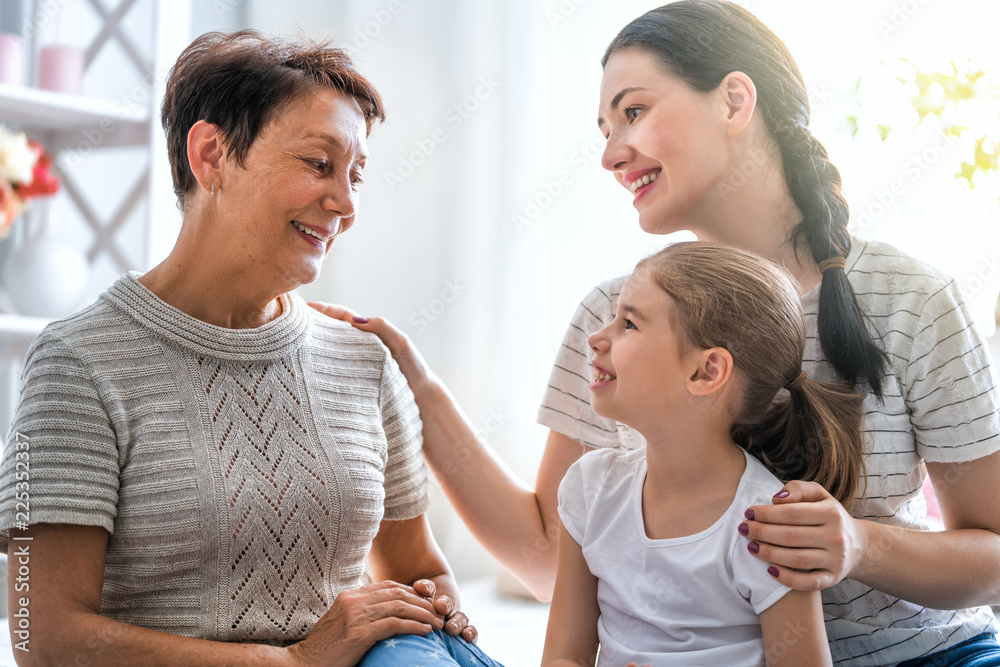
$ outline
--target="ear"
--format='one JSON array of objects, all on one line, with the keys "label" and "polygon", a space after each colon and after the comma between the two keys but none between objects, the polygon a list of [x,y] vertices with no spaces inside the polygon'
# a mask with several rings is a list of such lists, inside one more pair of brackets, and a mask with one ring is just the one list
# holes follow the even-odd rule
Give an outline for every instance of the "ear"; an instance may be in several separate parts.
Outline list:
[{"label": "ear", "polygon": [[211,184],[215,183],[217,188],[221,186],[219,174],[224,153],[222,138],[216,125],[200,119],[189,129],[187,144],[187,152],[190,167],[195,178],[206,192],[211,192]]},{"label": "ear", "polygon": [[733,367],[732,357],[727,349],[716,347],[698,352],[694,358],[695,367],[686,383],[688,391],[693,395],[706,396],[719,392],[728,381],[732,373]]},{"label": "ear", "polygon": [[718,87],[728,111],[727,119],[729,136],[735,136],[741,133],[748,125],[753,116],[756,103],[756,88],[751,78],[741,71],[734,71],[727,75]]}]

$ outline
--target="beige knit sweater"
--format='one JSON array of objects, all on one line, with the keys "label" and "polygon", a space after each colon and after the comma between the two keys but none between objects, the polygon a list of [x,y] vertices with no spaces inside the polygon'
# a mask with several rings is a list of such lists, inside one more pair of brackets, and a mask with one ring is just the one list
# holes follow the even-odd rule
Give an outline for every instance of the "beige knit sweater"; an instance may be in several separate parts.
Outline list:
[{"label": "beige knit sweater", "polygon": [[217,640],[285,643],[305,637],[339,592],[366,583],[364,560],[382,519],[414,518],[427,508],[426,474],[421,455],[421,423],[408,386],[384,346],[375,337],[315,313],[293,294],[281,298],[283,312],[276,320],[256,329],[232,330],[203,323],[162,302],[129,273],[114,283],[92,307],[47,327],[31,346],[22,377],[22,391],[0,469],[0,550],[7,552],[9,530],[17,524],[15,496],[16,452],[29,452],[29,523],[58,523],[100,526],[109,531],[101,613],[125,622],[172,633]]}]

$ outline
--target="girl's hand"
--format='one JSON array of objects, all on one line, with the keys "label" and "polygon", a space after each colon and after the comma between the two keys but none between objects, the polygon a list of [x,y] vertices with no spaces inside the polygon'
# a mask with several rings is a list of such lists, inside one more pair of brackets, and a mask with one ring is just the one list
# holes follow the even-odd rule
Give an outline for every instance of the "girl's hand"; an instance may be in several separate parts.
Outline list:
[{"label": "girl's hand", "polygon": [[[639,667],[636,662],[631,662],[625,667]],[[645,665],[641,667],[652,667],[649,665]]]},{"label": "girl's hand", "polygon": [[389,350],[407,381],[415,396],[422,390],[437,382],[437,379],[408,337],[390,322],[380,317],[365,318],[345,307],[321,302],[311,302],[307,305],[330,317],[350,323],[357,329],[375,334]]},{"label": "girl's hand", "polygon": [[797,590],[806,591],[819,590],[833,586],[845,578],[858,576],[865,552],[864,522],[856,519],[820,485],[812,482],[792,481],[773,497],[773,505],[753,506],[746,511],[747,521],[740,525],[740,532],[748,538],[748,549],[761,560],[771,564],[767,570],[783,584]]},{"label": "girl's hand", "polygon": [[425,578],[414,582],[413,587],[418,594],[422,595],[430,601],[436,611],[445,621],[444,629],[449,635],[459,636],[471,643],[476,643],[478,636],[478,632],[475,626],[471,625],[465,613],[457,610],[454,602],[450,596],[446,595],[436,596],[436,587],[433,581]]}]

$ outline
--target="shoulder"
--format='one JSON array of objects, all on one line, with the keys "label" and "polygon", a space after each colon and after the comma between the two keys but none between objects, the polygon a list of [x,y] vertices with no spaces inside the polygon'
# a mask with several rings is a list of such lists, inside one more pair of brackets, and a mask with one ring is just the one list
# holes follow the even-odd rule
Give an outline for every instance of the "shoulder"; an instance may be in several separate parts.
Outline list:
[{"label": "shoulder", "polygon": [[854,261],[848,268],[848,276],[852,284],[863,289],[882,289],[886,292],[895,294],[922,293],[931,293],[944,288],[953,282],[952,277],[934,266],[913,257],[887,243],[854,239],[856,249],[851,254]]},{"label": "shoulder", "polygon": [[623,287],[629,276],[620,276],[603,281],[590,290],[587,294],[581,301],[581,305],[586,305],[595,309],[599,309],[612,312],[615,308]]},{"label": "shoulder", "polygon": [[111,345],[118,349],[134,337],[137,326],[127,317],[100,298],[98,301],[72,315],[48,324],[30,345],[26,359],[27,364],[39,361],[54,354],[62,356],[69,352],[82,358],[94,349],[107,350]]},{"label": "shoulder", "polygon": [[318,348],[330,354],[349,360],[383,363],[390,357],[388,350],[375,334],[359,330],[348,323],[327,316],[309,307],[304,305],[309,319],[309,335]]},{"label": "shoulder", "polygon": [[625,450],[607,447],[593,450],[586,453],[570,466],[564,481],[572,476],[572,481],[568,485],[578,485],[583,487],[589,495],[595,494],[604,487],[615,484],[620,480],[629,476],[639,468],[644,460],[645,454],[645,447],[633,450]]},{"label": "shoulder", "polygon": [[749,505],[764,503],[770,504],[772,497],[785,485],[766,466],[754,456],[744,452],[747,460],[747,467],[741,481],[741,493],[744,501]]}]

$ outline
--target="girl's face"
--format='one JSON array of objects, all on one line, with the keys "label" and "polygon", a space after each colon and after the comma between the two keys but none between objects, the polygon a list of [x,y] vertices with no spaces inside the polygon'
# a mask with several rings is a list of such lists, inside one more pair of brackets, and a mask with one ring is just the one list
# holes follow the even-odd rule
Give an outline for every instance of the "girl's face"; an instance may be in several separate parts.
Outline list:
[{"label": "girl's face", "polygon": [[[647,426],[653,428],[662,425],[664,416],[684,404],[686,379],[696,370],[697,364],[692,362],[696,350],[686,342],[686,337],[679,330],[672,317],[674,302],[641,268],[631,276],[622,290],[614,321],[590,336],[588,342],[595,354],[592,360],[594,378],[590,385],[592,406],[598,414],[625,423],[645,434]],[[646,420],[655,420],[647,425]]]},{"label": "girl's face", "polygon": [[639,212],[640,227],[646,232],[664,234],[682,230],[698,231],[703,222],[712,218],[712,205],[720,199],[720,185],[731,161],[729,144],[725,123],[729,112],[721,91],[701,93],[668,72],[645,50],[632,48],[613,53],[605,66],[601,88],[598,125],[608,141],[602,160],[603,167],[612,172],[619,183],[633,194],[633,204]]}]

